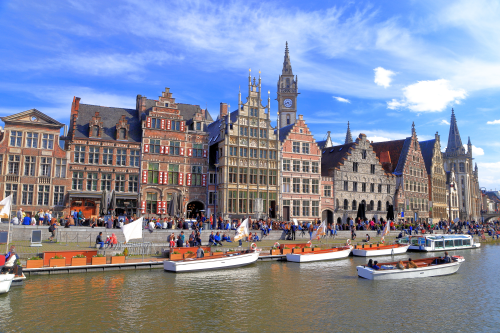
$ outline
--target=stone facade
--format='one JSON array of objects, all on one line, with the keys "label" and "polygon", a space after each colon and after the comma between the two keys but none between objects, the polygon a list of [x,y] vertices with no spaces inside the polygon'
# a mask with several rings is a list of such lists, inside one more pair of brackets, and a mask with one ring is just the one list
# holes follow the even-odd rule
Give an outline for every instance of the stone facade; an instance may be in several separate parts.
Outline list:
[{"label": "stone facade", "polygon": [[450,170],[452,171],[446,172],[447,176],[447,191],[446,195],[447,205],[447,219],[451,221],[459,218],[459,202],[458,185],[456,180],[456,176],[454,170]]}]

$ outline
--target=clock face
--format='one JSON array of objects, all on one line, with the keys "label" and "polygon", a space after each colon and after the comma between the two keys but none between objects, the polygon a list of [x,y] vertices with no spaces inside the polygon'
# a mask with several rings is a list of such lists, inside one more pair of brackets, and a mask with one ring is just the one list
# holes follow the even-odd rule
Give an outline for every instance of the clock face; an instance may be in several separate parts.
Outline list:
[{"label": "clock face", "polygon": [[292,100],[290,99],[285,99],[283,103],[285,107],[290,108],[292,105]]}]

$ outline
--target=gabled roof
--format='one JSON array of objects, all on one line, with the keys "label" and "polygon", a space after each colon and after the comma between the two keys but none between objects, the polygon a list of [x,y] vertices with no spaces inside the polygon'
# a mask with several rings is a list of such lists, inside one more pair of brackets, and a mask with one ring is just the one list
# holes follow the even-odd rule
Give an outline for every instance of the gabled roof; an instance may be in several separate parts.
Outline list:
[{"label": "gabled roof", "polygon": [[376,155],[382,163],[382,160],[387,159],[387,152],[389,155],[391,163],[392,161],[392,166],[390,170],[385,170],[391,173],[396,173],[396,170],[403,170],[404,166],[404,157],[402,161],[402,166],[399,166],[400,162],[400,158],[404,150],[408,152],[410,141],[411,143],[411,138],[406,138],[408,139],[382,142],[372,143],[371,144]]},{"label": "gabled roof", "polygon": [[355,146],[354,142],[351,143],[328,148],[324,148],[321,152],[321,172],[322,176],[329,176],[329,169],[338,167],[343,164],[343,160],[347,155],[351,147]]},{"label": "gabled roof", "polygon": [[[280,129],[279,130],[279,138],[280,142],[284,142],[285,141],[288,134],[293,128],[295,124],[295,123],[286,126]],[[277,130],[275,130],[274,133],[277,133]]]},{"label": "gabled roof", "polygon": [[[199,105],[195,105],[180,103],[176,103],[178,109],[180,114],[183,118],[184,120],[188,120],[192,119],[197,112],[201,112],[201,108]],[[146,113],[149,113],[156,105],[157,101],[155,100],[150,99],[146,99]],[[207,109],[205,116],[207,117],[205,117],[208,122],[212,122],[213,120],[210,114]]]},{"label": "gabled roof", "polygon": [[328,140],[321,140],[323,141],[318,141],[316,142],[317,144],[320,149],[324,149],[323,148],[325,145],[327,141]]},{"label": "gabled roof", "polygon": [[433,139],[432,140],[422,141],[419,142],[421,150],[422,155],[424,160],[426,169],[428,174],[431,174],[432,166],[432,159],[433,155],[434,147],[436,141],[437,140]]},{"label": "gabled roof", "polygon": [[[24,123],[37,124],[52,127],[60,128],[65,125],[61,123],[47,115],[36,109],[32,109],[25,111],[11,115],[0,118],[0,119],[6,123]],[[32,117],[37,118],[32,121]]]}]

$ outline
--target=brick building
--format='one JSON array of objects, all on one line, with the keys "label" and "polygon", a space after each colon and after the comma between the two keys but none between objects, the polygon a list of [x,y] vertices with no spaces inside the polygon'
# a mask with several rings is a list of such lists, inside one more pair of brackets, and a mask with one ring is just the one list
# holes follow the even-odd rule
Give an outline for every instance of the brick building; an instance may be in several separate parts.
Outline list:
[{"label": "brick building", "polygon": [[1,177],[0,190],[4,197],[13,194],[13,204],[12,211],[15,212],[20,206],[28,213],[35,213],[41,209],[45,210],[49,209],[53,211],[53,216],[59,216],[68,211],[68,202],[66,194],[70,183],[67,177],[68,153],[60,147],[59,142],[61,129],[64,125],[39,111],[34,109],[1,118],[5,125],[0,137],[0,171]]}]

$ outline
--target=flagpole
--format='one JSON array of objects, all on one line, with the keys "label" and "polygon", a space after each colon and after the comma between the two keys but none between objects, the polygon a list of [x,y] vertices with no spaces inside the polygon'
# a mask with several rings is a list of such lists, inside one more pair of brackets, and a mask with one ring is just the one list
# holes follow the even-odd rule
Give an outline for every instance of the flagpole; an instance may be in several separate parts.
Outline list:
[{"label": "flagpole", "polygon": [[11,203],[9,211],[8,224],[8,231],[7,238],[6,249],[5,253],[8,253],[8,249],[10,237],[10,233],[11,211],[12,205]]}]

